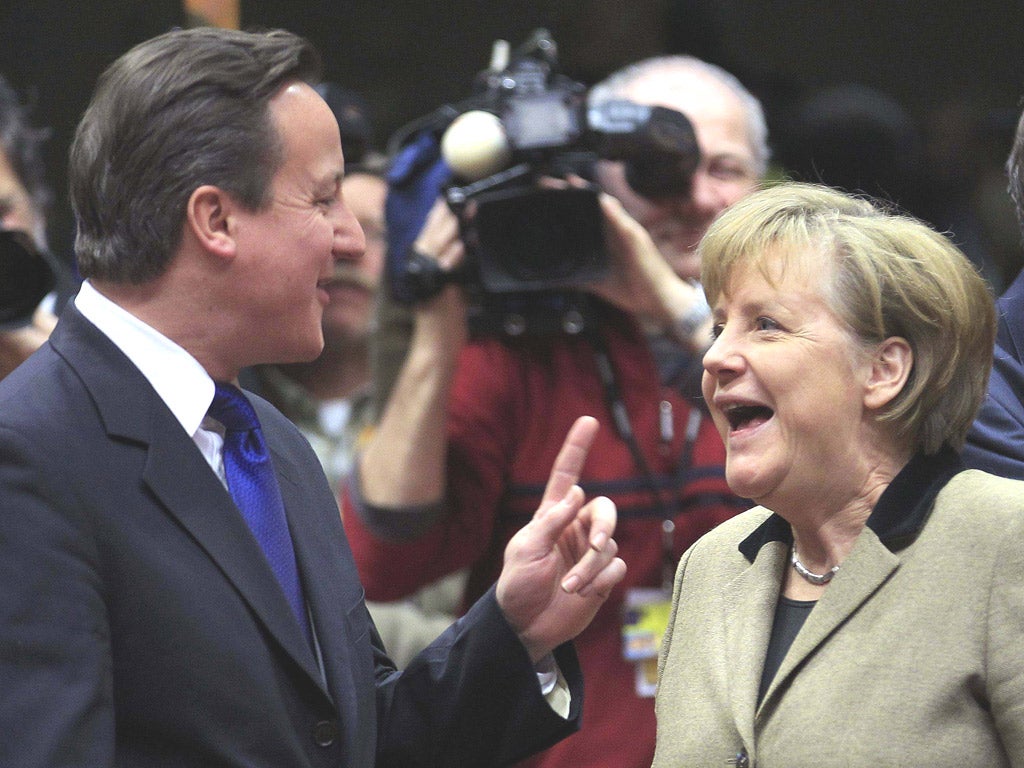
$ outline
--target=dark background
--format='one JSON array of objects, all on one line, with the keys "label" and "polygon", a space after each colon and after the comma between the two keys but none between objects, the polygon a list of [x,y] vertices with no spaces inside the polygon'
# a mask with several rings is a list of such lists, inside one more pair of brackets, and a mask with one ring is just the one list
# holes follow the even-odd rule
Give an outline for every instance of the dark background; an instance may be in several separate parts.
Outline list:
[{"label": "dark background", "polygon": [[[909,209],[950,232],[965,249],[987,259],[997,288],[1018,270],[1021,250],[1000,176],[1024,93],[1024,2],[924,0],[785,2],[778,0],[544,0],[393,2],[382,0],[240,0],[242,27],[285,27],[310,38],[324,53],[327,78],[362,92],[371,105],[379,145],[401,124],[468,95],[473,76],[487,65],[493,41],[502,37],[516,46],[536,27],[548,27],[556,39],[564,72],[589,85],[624,63],[663,52],[689,52],[726,67],[761,97],[767,111],[777,163],[790,173],[800,162],[794,153],[809,142],[793,125],[797,108],[814,89],[853,82],[869,87],[902,108],[900,130],[914,134],[880,163],[880,171],[903,171],[904,160],[914,159],[913,170],[887,180],[885,189]],[[4,0],[0,6],[0,69],[24,97],[35,101],[35,122],[54,128],[46,159],[59,201],[50,219],[53,250],[70,254],[73,229],[64,191],[67,148],[98,72],[132,44],[186,21],[179,0]],[[839,145],[849,148],[853,142],[843,135]]]}]

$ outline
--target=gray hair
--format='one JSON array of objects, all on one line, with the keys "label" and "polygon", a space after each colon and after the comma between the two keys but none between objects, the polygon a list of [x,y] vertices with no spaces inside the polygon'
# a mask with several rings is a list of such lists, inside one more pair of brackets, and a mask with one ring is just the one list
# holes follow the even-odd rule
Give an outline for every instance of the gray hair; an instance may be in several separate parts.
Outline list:
[{"label": "gray hair", "polygon": [[269,115],[268,102],[284,83],[297,80],[315,84],[320,74],[320,56],[308,41],[282,29],[258,34],[209,27],[172,31],[140,44],[114,62],[101,76],[91,102],[78,127],[70,153],[69,179],[72,204],[78,221],[76,252],[82,276],[139,284],[161,275],[179,246],[188,198],[195,189],[207,183],[223,189],[253,211],[265,206],[269,185],[282,160],[280,142]]},{"label": "gray hair", "polygon": [[739,99],[746,115],[747,135],[753,155],[757,176],[763,176],[767,169],[770,154],[766,118],[760,101],[732,74],[720,67],[689,55],[668,55],[648,58],[621,68],[594,86],[588,94],[589,104],[596,105],[621,97],[631,84],[652,74],[670,78],[673,74],[703,74],[722,85]]}]

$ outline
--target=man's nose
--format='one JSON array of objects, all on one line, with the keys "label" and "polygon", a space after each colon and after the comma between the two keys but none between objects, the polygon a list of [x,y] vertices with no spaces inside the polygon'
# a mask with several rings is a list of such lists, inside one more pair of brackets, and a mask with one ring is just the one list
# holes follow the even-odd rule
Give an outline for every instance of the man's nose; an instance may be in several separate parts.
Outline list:
[{"label": "man's nose", "polygon": [[339,208],[338,220],[334,224],[334,243],[333,252],[336,259],[360,260],[365,252],[366,248],[366,237],[358,220],[348,207],[343,204]]},{"label": "man's nose", "polygon": [[715,216],[726,208],[726,203],[719,190],[717,181],[706,171],[698,168],[691,181],[690,191],[685,202],[694,210],[711,217]]}]

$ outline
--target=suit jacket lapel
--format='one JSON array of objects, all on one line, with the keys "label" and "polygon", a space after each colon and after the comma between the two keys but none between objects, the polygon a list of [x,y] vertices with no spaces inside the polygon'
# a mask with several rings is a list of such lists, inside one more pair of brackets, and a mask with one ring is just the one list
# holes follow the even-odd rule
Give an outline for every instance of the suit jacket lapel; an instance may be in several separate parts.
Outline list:
[{"label": "suit jacket lapel", "polygon": [[[333,668],[341,668],[347,675],[351,671],[348,656],[351,647],[350,628],[345,622],[345,612],[354,604],[362,600],[362,591],[357,575],[341,573],[343,559],[340,511],[326,524],[334,523],[334,530],[324,530],[325,521],[322,516],[325,503],[337,510],[337,504],[333,497],[319,501],[310,491],[315,479],[307,477],[309,468],[304,471],[271,448],[292,536],[296,558],[308,605],[314,620],[318,640],[324,652],[324,661]],[[351,594],[338,592],[347,585],[353,586]],[[347,679],[342,690],[350,690]]]},{"label": "suit jacket lapel", "polygon": [[218,565],[259,619],[285,650],[323,688],[318,665],[286,598],[258,543],[231,499],[230,495],[179,426],[177,432],[194,450],[176,440],[161,438],[154,428],[144,479],[169,512],[185,527],[196,541]]},{"label": "suit jacket lapel", "polygon": [[797,671],[804,661],[836,630],[868,600],[899,566],[899,558],[884,545],[870,528],[865,527],[832,583],[812,610],[789,650],[764,697],[762,704],[767,704],[786,679]]},{"label": "suit jacket lapel", "polygon": [[[368,640],[358,636],[369,629],[369,621],[363,601],[363,591],[342,530],[340,511],[332,518],[323,516],[324,507],[336,508],[337,504],[325,481],[309,477],[309,473],[275,450],[271,442],[271,450],[292,534],[297,563],[323,658],[326,692],[331,695],[342,722],[344,748],[347,756],[343,764],[362,765],[373,761],[373,743],[359,736],[366,734],[367,712],[358,699],[357,692],[375,690],[374,669]],[[366,658],[357,657],[366,648]]]},{"label": "suit jacket lapel", "polygon": [[726,587],[727,593],[722,604],[728,608],[726,632],[726,652],[730,661],[730,692],[738,730],[745,744],[754,744],[754,722],[758,691],[779,595],[787,548],[782,542],[770,542],[762,547],[753,563]]},{"label": "suit jacket lapel", "polygon": [[108,338],[71,306],[63,314],[50,342],[78,373],[92,395],[110,438],[130,440],[145,445],[148,455],[143,480],[159,500],[215,562],[272,635],[306,672],[322,686],[318,667],[284,595],[259,546],[225,489],[198,449],[142,374]]}]

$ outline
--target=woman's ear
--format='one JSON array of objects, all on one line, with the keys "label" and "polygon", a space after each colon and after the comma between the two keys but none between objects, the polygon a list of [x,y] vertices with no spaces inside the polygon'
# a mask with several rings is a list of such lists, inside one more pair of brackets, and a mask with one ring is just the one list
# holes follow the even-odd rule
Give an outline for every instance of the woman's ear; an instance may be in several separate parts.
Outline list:
[{"label": "woman's ear", "polygon": [[890,337],[879,344],[871,360],[871,369],[865,390],[864,403],[869,410],[879,410],[892,401],[902,390],[908,380],[913,364],[913,351],[909,343],[901,337]]},{"label": "woman's ear", "polygon": [[204,185],[195,189],[188,199],[186,213],[187,226],[198,244],[205,251],[221,258],[233,258],[236,252],[236,243],[231,225],[231,218],[234,202],[226,192],[217,186]]}]

